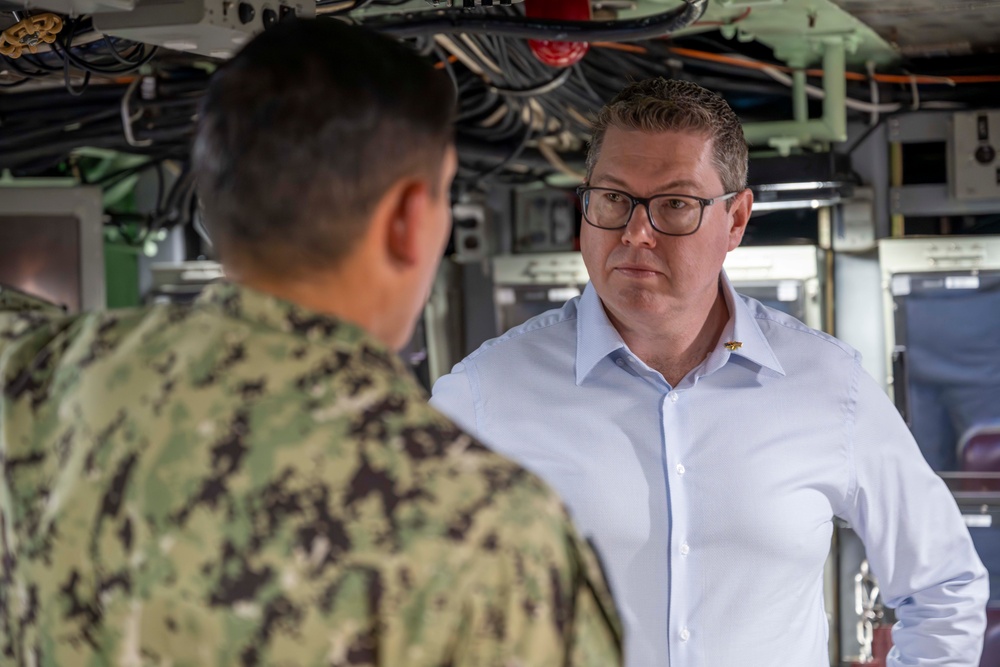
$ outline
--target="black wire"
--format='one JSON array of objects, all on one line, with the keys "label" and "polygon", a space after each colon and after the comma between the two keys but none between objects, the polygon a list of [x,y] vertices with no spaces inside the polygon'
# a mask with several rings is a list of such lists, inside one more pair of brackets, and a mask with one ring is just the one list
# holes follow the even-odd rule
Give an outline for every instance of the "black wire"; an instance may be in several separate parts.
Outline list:
[{"label": "black wire", "polygon": [[87,61],[72,52],[72,42],[83,19],[69,20],[69,30],[62,33],[52,45],[52,51],[65,60],[70,62],[79,69],[94,74],[115,76],[130,73],[150,61],[157,51],[157,47],[151,47],[142,57],[125,67],[110,67]]},{"label": "black wire", "polygon": [[496,92],[487,89],[482,101],[476,106],[460,112],[456,118],[456,122],[461,122],[466,120],[479,118],[487,114],[490,110],[495,109],[500,102],[500,99]]},{"label": "black wire", "polygon": [[24,53],[21,57],[24,61],[40,69],[40,71],[55,72],[60,72],[62,68],[61,66],[52,66],[47,64],[40,60],[37,54]]},{"label": "black wire", "polygon": [[31,129],[17,128],[8,137],[0,133],[0,150],[6,150],[18,144],[26,144],[33,145],[52,136],[61,135],[76,130],[67,130],[66,128],[76,125],[80,127],[112,118],[116,118],[119,110],[113,109],[101,109],[101,110],[66,120],[58,123],[45,123]]},{"label": "black wire", "polygon": [[65,60],[64,63],[63,73],[65,88],[69,94],[75,97],[81,96],[85,92],[88,87],[90,82],[91,72],[86,70],[83,82],[80,89],[74,89],[70,81],[69,64],[70,66],[69,60]]},{"label": "black wire", "polygon": [[366,27],[399,37],[404,37],[430,33],[439,34],[479,34],[484,33],[503,36],[539,39],[558,39],[568,41],[630,41],[657,38],[687,26],[698,20],[705,11],[707,0],[684,0],[680,6],[672,10],[640,18],[608,21],[568,21],[528,18],[520,16],[475,14],[457,11],[411,13],[390,19],[365,21]]},{"label": "black wire", "polygon": [[529,104],[529,117],[524,134],[519,143],[510,155],[503,160],[497,165],[480,175],[479,178],[484,181],[489,179],[498,174],[509,165],[513,163],[521,154],[527,146],[534,133],[533,124],[534,112]]},{"label": "black wire", "polygon": [[2,56],[7,66],[19,74],[28,78],[39,79],[47,77],[49,73],[45,71],[30,72],[20,66],[16,59],[10,58],[6,56]]},{"label": "black wire", "polygon": [[581,84],[587,92],[597,104],[604,104],[604,98],[598,94],[590,84],[588,80],[587,75],[584,71],[580,63],[577,63],[572,66]]},{"label": "black wire", "polygon": [[[115,60],[127,67],[129,71],[143,64],[142,55],[138,61],[122,56],[113,43],[111,38],[107,35],[103,35],[103,43],[107,44],[109,51]],[[136,51],[143,53],[145,50],[145,45],[137,45]],[[152,47],[154,55],[157,47]]]},{"label": "black wire", "polygon": [[882,114],[876,124],[870,126],[848,147],[843,151],[845,155],[851,155],[875,130],[882,126],[888,117],[895,114]]},{"label": "black wire", "polygon": [[565,83],[573,72],[572,69],[567,68],[548,81],[532,88],[522,89],[506,89],[495,86],[491,88],[501,95],[512,97],[534,97],[545,94],[554,90]]}]

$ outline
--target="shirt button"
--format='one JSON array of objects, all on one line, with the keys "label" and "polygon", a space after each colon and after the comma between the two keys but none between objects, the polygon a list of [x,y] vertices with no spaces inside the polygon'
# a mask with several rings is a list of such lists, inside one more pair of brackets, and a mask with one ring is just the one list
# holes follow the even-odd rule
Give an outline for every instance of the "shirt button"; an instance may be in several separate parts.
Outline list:
[{"label": "shirt button", "polygon": [[690,633],[689,631],[686,627],[681,629],[680,633],[680,637],[681,641],[686,642],[690,637]]},{"label": "shirt button", "polygon": [[681,555],[684,556],[688,555],[690,550],[689,545],[685,543],[680,546],[679,550]]},{"label": "shirt button", "polygon": [[684,475],[686,471],[685,467],[681,464],[677,464],[676,469],[677,474],[680,475]]},{"label": "shirt button", "polygon": [[675,392],[671,392],[668,394],[670,401],[675,403],[678,401],[679,397],[677,393]]},{"label": "shirt button", "polygon": [[616,360],[616,364],[620,367],[624,367],[626,362],[622,359],[620,358]]}]

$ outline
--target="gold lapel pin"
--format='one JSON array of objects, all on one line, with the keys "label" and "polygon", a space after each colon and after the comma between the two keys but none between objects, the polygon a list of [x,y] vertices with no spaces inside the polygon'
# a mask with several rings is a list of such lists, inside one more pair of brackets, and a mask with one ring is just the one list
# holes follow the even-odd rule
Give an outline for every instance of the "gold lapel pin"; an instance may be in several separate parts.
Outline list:
[{"label": "gold lapel pin", "polygon": [[729,341],[724,344],[729,351],[733,351],[742,348],[742,342],[738,341]]}]

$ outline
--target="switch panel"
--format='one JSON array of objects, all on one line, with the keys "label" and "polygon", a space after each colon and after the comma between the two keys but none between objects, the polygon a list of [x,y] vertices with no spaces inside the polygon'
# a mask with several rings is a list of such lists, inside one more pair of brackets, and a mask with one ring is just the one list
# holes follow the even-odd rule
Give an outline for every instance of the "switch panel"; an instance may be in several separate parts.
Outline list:
[{"label": "switch panel", "polygon": [[959,200],[1000,198],[1000,119],[1000,111],[992,110],[954,113],[952,121],[952,132],[950,144],[950,171],[952,196]]},{"label": "switch panel", "polygon": [[135,8],[131,11],[94,15],[95,30],[115,36],[160,46],[174,50],[195,53],[217,58],[229,58],[250,38],[286,17],[310,18],[315,16],[316,3],[303,0],[136,0]]}]

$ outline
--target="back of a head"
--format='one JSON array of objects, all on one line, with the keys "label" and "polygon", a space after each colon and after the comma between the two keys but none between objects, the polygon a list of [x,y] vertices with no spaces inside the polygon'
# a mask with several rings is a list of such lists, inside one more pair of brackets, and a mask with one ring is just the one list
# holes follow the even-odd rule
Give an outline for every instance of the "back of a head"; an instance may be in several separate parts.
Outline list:
[{"label": "back of a head", "polygon": [[593,128],[593,135],[587,158],[588,179],[599,157],[602,140],[609,126],[625,130],[648,132],[678,131],[703,134],[713,140],[713,160],[726,192],[741,191],[746,187],[748,163],[748,149],[739,118],[722,97],[692,82],[659,78],[651,78],[628,85],[610,102],[600,112]]},{"label": "back of a head", "polygon": [[283,21],[255,38],[214,76],[204,99],[193,154],[193,167],[205,211],[206,225],[223,262],[234,257],[253,262],[256,269],[274,275],[298,274],[335,266],[364,234],[369,216],[381,196],[397,179],[414,174],[436,183],[446,148],[451,143],[455,98],[450,80],[406,45],[363,28],[328,19]]}]

